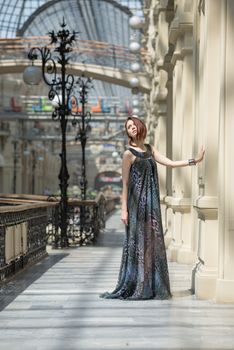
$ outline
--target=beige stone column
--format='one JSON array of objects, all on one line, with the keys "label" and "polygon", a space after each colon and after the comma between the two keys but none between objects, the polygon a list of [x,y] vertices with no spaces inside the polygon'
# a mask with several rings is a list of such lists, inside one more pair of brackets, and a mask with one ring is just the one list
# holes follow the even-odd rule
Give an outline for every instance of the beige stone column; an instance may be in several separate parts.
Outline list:
[{"label": "beige stone column", "polygon": [[[157,150],[162,154],[167,155],[167,143],[166,139],[167,129],[167,107],[166,103],[167,95],[167,88],[165,87],[167,80],[167,73],[163,70],[159,70],[159,84],[156,97],[157,105],[157,128],[155,131],[155,140],[154,145]],[[165,199],[167,195],[166,180],[166,167],[158,164],[158,171],[160,191],[160,197],[162,217],[163,227],[165,235],[165,239],[166,247],[170,243],[171,239],[167,233],[167,206],[165,202]]]},{"label": "beige stone column", "polygon": [[[172,65],[165,61],[164,67],[167,71],[167,81],[166,85],[167,91],[167,102],[166,100],[167,105],[166,130],[166,156],[172,160],[172,131],[173,109],[173,90],[172,69]],[[166,206],[165,221],[165,241],[167,249],[172,240],[173,218],[174,217],[172,208],[168,205],[172,196],[172,169],[168,167],[166,169],[166,191],[167,195],[164,200]],[[168,50],[169,53],[169,47]]]},{"label": "beige stone column", "polygon": [[220,90],[222,86],[220,79],[220,55],[221,45],[220,34],[221,30],[220,23],[220,16],[221,2],[217,0],[205,2],[205,13],[200,13],[200,29],[199,64],[199,97],[198,101],[199,105],[197,120],[196,137],[197,142],[196,149],[203,143],[207,152],[203,164],[198,166],[197,181],[202,190],[194,202],[194,206],[198,213],[199,222],[198,231],[198,263],[195,271],[195,292],[197,297],[206,299],[215,297],[216,291],[216,282],[218,270],[218,186],[217,178],[218,170],[219,111],[220,105]]},{"label": "beige stone column", "polygon": [[234,76],[233,67],[233,57],[234,51],[233,47],[234,27],[233,19],[234,13],[234,2],[229,0],[227,1],[222,1],[220,13],[221,13],[221,43],[222,47],[220,51],[221,55],[221,74],[222,88],[220,96],[221,103],[220,108],[219,165],[219,229],[219,256],[218,277],[216,287],[216,294],[215,298],[217,302],[230,302],[234,303],[234,213],[234,186],[233,182],[234,166],[233,158],[234,150],[234,139],[233,135],[234,125],[234,110],[233,87]]},{"label": "beige stone column", "polygon": [[[184,40],[182,52],[184,56],[183,59],[183,74],[182,97],[182,114],[183,118],[182,133],[182,146],[181,159],[187,159],[195,156],[194,143],[194,95],[193,91],[194,87],[194,55],[192,51],[193,47],[193,39],[192,32],[187,32],[184,37]],[[182,186],[181,191],[182,205],[184,209],[182,235],[182,244],[178,254],[177,262],[192,264],[196,259],[196,248],[194,244],[194,219],[195,212],[191,209],[192,199],[192,183],[194,168],[187,167],[181,169]]]},{"label": "beige stone column", "polygon": [[[192,77],[192,56],[190,51],[183,57],[183,60],[176,60],[174,71],[174,85],[173,89],[174,93],[173,112],[173,159],[187,159],[192,154],[193,128]],[[178,168],[173,169],[172,182],[173,197],[168,198],[168,205],[172,208],[174,216],[173,223],[173,239],[172,243],[169,247],[169,255],[172,261],[176,261],[184,263],[192,263],[195,259],[195,254],[192,237],[191,202],[191,168]]]},{"label": "beige stone column", "polygon": [[[177,1],[177,10],[169,32],[170,41],[175,47],[174,53],[172,57],[172,63],[174,64],[173,79],[173,150],[172,158],[175,160],[182,159],[187,159],[193,156],[193,140],[194,118],[193,83],[194,78],[193,33],[193,19],[192,12],[193,10],[191,1]],[[172,209],[174,214],[173,227],[173,239],[169,249],[169,255],[172,261],[191,264],[195,261],[196,256],[193,237],[193,214],[191,211],[191,189],[192,185],[191,168],[177,168],[173,169],[172,180],[172,197],[167,198],[168,204]]]},{"label": "beige stone column", "polygon": [[[193,9],[191,0],[175,1],[176,14],[171,24],[173,13],[173,7],[166,1],[154,1],[150,4],[147,18],[147,22],[149,26],[148,33],[148,43],[147,47],[151,55],[150,65],[147,70],[152,76],[152,88],[150,96],[150,117],[147,118],[148,125],[155,127],[155,146],[162,153],[173,159],[185,159],[192,156],[193,134],[193,96],[192,91],[193,83],[192,28],[192,13]],[[171,236],[174,236],[169,247],[169,256],[171,260],[189,263],[195,260],[195,251],[192,237],[191,220],[191,169],[182,169],[178,168],[173,171],[173,177],[168,169],[159,167],[159,176],[161,192],[162,213],[165,231],[167,232],[166,241],[167,245],[171,240]],[[165,104],[172,100],[171,95],[170,96],[170,101],[166,98],[167,93],[168,65],[174,65],[173,80],[173,88],[170,86],[170,94],[173,90],[173,110]],[[174,44],[175,48],[171,64],[168,63],[168,54],[171,49],[170,44]],[[171,141],[171,123],[173,124],[173,136]],[[168,146],[173,149],[173,153],[169,152]],[[171,120],[167,120],[169,114]],[[172,76],[170,71],[170,82]],[[170,146],[173,141],[173,147]],[[173,114],[173,122],[171,118]]]},{"label": "beige stone column", "polygon": [[[178,155],[179,151],[178,146],[178,134],[175,130],[175,126],[179,117],[181,113],[179,109],[180,105],[179,101],[181,97],[181,88],[182,66],[182,61],[178,59],[174,67],[173,76],[173,149],[172,158],[176,158],[179,159]],[[173,207],[173,197],[167,197],[166,200],[168,206],[173,210],[172,233],[172,241],[168,249],[168,253],[170,261],[177,261],[177,256],[178,250],[181,246],[181,221],[178,219],[182,216],[179,214],[177,215]],[[172,179],[172,190],[174,194],[176,190],[175,187],[176,181],[175,176],[177,175],[173,172]]]},{"label": "beige stone column", "polygon": [[[156,83],[157,81],[155,98],[157,119],[157,126],[155,130],[154,147],[162,154],[167,156],[168,152],[167,148],[168,144],[167,139],[168,134],[167,130],[168,126],[168,91],[167,87],[168,77],[168,73],[165,64],[165,57],[168,53],[169,48],[168,45],[168,36],[167,7],[167,1],[159,1],[156,8],[157,18],[157,27],[158,33],[156,43],[156,55],[157,59],[156,70]],[[167,168],[164,166],[158,165],[158,169],[160,190],[160,197],[165,243],[167,248],[171,240],[171,228],[169,216],[170,214],[170,209],[168,209],[165,199],[168,194],[167,183]]]}]

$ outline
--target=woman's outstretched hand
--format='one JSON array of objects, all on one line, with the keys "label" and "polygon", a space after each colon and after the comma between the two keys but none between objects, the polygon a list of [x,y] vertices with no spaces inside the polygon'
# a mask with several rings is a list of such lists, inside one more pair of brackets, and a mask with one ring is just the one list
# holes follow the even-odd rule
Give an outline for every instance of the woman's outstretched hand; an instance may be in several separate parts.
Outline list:
[{"label": "woman's outstretched hand", "polygon": [[204,157],[205,152],[205,148],[204,150],[203,145],[200,151],[195,159],[196,163],[198,163],[202,161]]},{"label": "woman's outstretched hand", "polygon": [[126,210],[122,210],[121,214],[121,218],[122,222],[126,225],[128,225],[128,211]]}]

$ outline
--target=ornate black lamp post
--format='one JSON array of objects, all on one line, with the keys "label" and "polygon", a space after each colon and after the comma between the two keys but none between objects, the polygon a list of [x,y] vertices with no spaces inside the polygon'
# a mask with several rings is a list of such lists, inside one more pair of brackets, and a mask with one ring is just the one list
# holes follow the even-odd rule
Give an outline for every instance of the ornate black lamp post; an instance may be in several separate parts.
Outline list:
[{"label": "ornate black lamp post", "polygon": [[[86,78],[83,76],[77,80],[77,84],[79,87],[79,102],[81,106],[81,111],[79,108],[72,114],[74,117],[73,122],[73,126],[78,124],[78,128],[76,140],[79,140],[81,143],[82,152],[81,175],[80,184],[81,194],[81,198],[84,202],[86,199],[87,184],[88,184],[86,176],[86,168],[85,149],[87,140],[91,127],[89,123],[91,119],[91,115],[89,111],[86,111],[86,107],[88,95],[88,91],[92,86],[92,81],[90,78]],[[80,231],[82,235],[85,229],[85,221],[86,217],[89,217],[89,211],[83,204],[80,208]],[[79,105],[76,97],[73,95],[73,103],[77,106]]]},{"label": "ornate black lamp post", "polygon": [[[71,34],[66,28],[66,24],[63,19],[60,30],[56,33],[52,30],[49,34],[51,40],[50,45],[57,45],[53,51],[46,47],[38,48],[40,47],[32,48],[29,52],[28,57],[33,62],[39,58],[42,60],[42,76],[44,81],[50,88],[48,95],[50,100],[58,104],[52,114],[52,119],[60,121],[62,140],[60,157],[61,159],[61,165],[60,172],[58,176],[60,182],[59,184],[61,192],[60,209],[60,217],[59,224],[61,232],[60,243],[61,247],[65,247],[69,246],[67,233],[68,217],[68,201],[67,192],[69,176],[67,168],[66,145],[66,131],[68,119],[72,113],[74,117],[73,123],[75,123],[75,117],[82,117],[82,123],[77,122],[79,126],[81,143],[86,143],[84,115],[85,115],[84,107],[82,104],[82,110],[81,114],[72,112],[72,100],[73,90],[76,84],[74,76],[71,74],[66,74],[68,63],[69,65],[69,54],[72,50],[72,46],[77,38],[78,32],[73,31]],[[33,66],[29,67],[28,74],[32,76],[32,80],[31,84],[35,84],[35,76],[34,74],[38,68]],[[84,189],[81,190],[85,197],[86,186],[85,173],[85,169],[82,173],[84,181]],[[80,86],[82,97],[83,85],[84,79],[78,79],[78,83]],[[85,99],[87,99],[87,86],[84,82],[85,90]],[[28,84],[30,79],[24,79]],[[85,156],[83,156],[83,160],[85,163]]]},{"label": "ornate black lamp post", "polygon": [[[79,87],[79,102],[81,106],[81,110],[77,109],[77,111],[72,113],[74,120],[72,121],[73,125],[78,125],[78,128],[76,140],[79,140],[81,143],[82,153],[81,176],[80,182],[81,196],[81,200],[86,200],[87,183],[86,172],[86,167],[85,150],[86,144],[91,127],[89,123],[91,119],[91,115],[89,111],[86,111],[86,105],[88,101],[88,91],[92,86],[92,81],[90,78],[86,78],[83,76],[76,81]],[[78,107],[77,99],[74,95],[73,98],[74,98],[73,102]]]}]

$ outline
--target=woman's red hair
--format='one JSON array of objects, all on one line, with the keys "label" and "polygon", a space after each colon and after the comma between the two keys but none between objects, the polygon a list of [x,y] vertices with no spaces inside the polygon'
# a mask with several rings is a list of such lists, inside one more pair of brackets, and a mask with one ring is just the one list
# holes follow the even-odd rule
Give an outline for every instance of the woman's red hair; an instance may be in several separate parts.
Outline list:
[{"label": "woman's red hair", "polygon": [[147,130],[145,123],[140,119],[136,117],[132,116],[131,116],[129,117],[128,117],[125,123],[125,129],[127,134],[129,138],[129,143],[131,146],[133,139],[132,141],[132,137],[129,136],[127,130],[127,122],[130,120],[132,120],[137,129],[137,133],[136,138],[138,140],[144,139],[146,138]]}]

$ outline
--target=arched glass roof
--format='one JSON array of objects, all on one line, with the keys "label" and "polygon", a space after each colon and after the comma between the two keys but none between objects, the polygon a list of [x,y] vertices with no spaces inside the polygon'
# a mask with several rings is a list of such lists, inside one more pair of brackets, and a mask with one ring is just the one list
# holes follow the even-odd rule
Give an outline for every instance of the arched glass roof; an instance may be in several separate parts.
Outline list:
[{"label": "arched glass roof", "polygon": [[[111,51],[109,55],[93,55],[90,51],[86,54],[83,52],[77,56],[77,60],[89,64],[89,63],[120,68],[129,68],[129,62],[123,58],[119,57],[116,48],[128,48],[132,33],[129,24],[129,17],[133,14],[142,15],[143,0],[38,0],[9,0],[11,1],[0,0],[0,37],[5,38],[12,38],[16,36],[45,36],[49,31],[54,30],[55,32],[60,29],[60,25],[64,16],[69,30],[81,32],[79,36],[80,40],[107,43],[114,46],[114,48],[109,47]],[[95,81],[95,85],[96,95],[111,96],[116,95],[123,99],[131,95],[131,90],[111,84],[99,81]]]},{"label": "arched glass roof", "polygon": [[128,68],[126,59],[121,59],[118,53],[124,48],[129,48],[131,32],[129,25],[129,17],[131,13],[129,9],[111,0],[81,0],[77,1],[71,0],[53,0],[55,1],[46,3],[35,11],[18,31],[19,36],[41,36],[52,30],[59,31],[63,16],[70,31],[78,31],[80,39],[87,41],[107,43],[116,46],[113,48],[112,46],[106,47],[106,51],[108,51],[108,55],[103,54],[97,55],[98,46],[93,50],[89,48],[87,54],[82,53],[78,60],[90,64],[96,64],[106,66],[112,66],[122,68]]},{"label": "arched glass roof", "polygon": [[[76,15],[88,18],[90,22],[87,26],[90,24],[90,28],[87,27],[87,36],[89,31],[91,32],[94,26],[99,22],[111,21],[109,16],[110,14],[109,10],[112,11],[115,22],[120,20],[116,15],[115,11],[118,12],[118,5],[126,13],[130,11],[134,14],[142,15],[143,0],[68,0],[64,1],[56,0],[12,0],[8,1],[4,0],[0,0],[0,37],[6,38],[7,37],[15,37],[22,29],[27,21],[31,18],[31,20],[36,18],[39,12],[43,9],[49,8],[53,9],[56,4],[56,9],[52,11],[54,16],[55,15],[61,16],[61,7],[64,12],[70,11],[71,18],[76,19]],[[76,14],[76,9],[80,8],[82,14]],[[116,24],[121,25],[121,21]],[[110,9],[115,8],[114,12]],[[63,3],[59,6],[57,3]],[[100,33],[96,32],[96,36]],[[101,32],[103,36],[105,33]],[[95,13],[97,9],[98,13]],[[109,22],[113,25],[114,23]],[[107,31],[109,32],[110,27]]]}]

